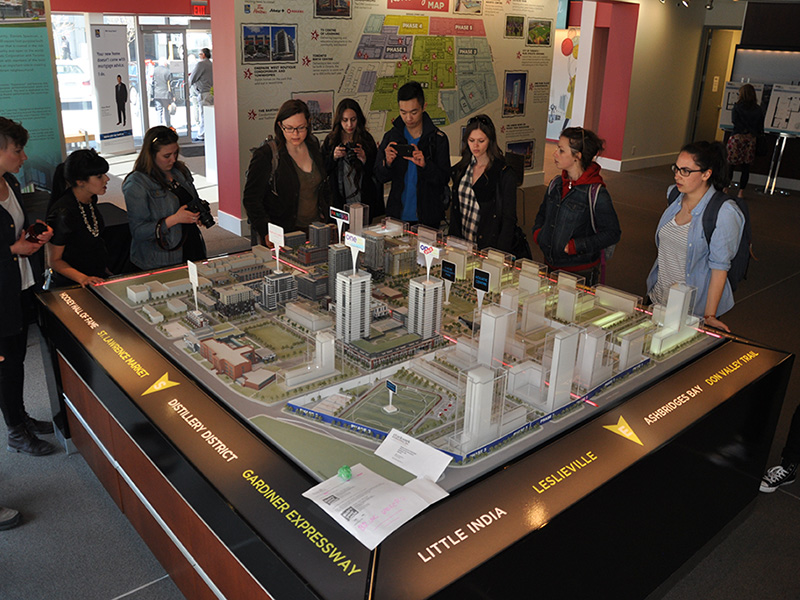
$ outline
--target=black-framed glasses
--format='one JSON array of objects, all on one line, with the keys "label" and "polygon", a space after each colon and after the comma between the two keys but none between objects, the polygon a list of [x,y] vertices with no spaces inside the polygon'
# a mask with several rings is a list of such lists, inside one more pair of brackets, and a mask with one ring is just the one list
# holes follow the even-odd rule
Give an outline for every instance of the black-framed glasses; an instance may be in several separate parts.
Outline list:
[{"label": "black-framed glasses", "polygon": [[679,174],[683,177],[689,177],[693,173],[703,172],[705,169],[690,169],[686,167],[678,167],[677,164],[672,164],[671,167],[672,173]]},{"label": "black-framed glasses", "polygon": [[307,124],[296,127],[285,126],[281,124],[281,129],[285,132],[291,134],[296,132],[301,133],[305,132],[308,128]]}]

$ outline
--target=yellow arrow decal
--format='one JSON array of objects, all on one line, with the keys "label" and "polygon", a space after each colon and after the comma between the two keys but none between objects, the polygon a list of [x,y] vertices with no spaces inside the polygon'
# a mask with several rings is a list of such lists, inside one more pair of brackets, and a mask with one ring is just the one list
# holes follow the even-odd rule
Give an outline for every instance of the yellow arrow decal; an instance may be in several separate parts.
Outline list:
[{"label": "yellow arrow decal", "polygon": [[150,386],[142,395],[146,395],[155,392],[167,389],[171,387],[179,385],[179,383],[168,380],[168,373],[166,373],[159,378],[157,382]]},{"label": "yellow arrow decal", "polygon": [[643,446],[642,442],[630,427],[621,415],[616,425],[607,425],[602,427],[617,434],[631,441]]}]

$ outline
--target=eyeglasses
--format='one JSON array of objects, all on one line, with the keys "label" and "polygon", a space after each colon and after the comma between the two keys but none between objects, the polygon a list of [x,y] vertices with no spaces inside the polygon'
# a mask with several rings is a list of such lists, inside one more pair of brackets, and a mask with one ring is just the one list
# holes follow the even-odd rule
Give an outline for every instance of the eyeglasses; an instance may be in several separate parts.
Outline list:
[{"label": "eyeglasses", "polygon": [[296,132],[301,133],[305,132],[308,128],[308,126],[304,125],[296,127],[293,127],[281,125],[281,129],[285,132],[291,134]]},{"label": "eyeglasses", "polygon": [[678,167],[677,164],[672,164],[671,167],[672,173],[679,174],[683,177],[689,177],[693,173],[703,172],[705,169],[697,169],[693,170],[685,167]]}]

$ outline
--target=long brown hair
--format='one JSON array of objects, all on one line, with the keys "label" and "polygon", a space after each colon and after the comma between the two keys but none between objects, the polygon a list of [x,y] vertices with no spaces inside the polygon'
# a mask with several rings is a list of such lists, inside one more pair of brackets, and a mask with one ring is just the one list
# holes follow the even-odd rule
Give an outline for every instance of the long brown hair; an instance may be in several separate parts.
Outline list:
[{"label": "long brown hair", "polygon": [[[155,157],[162,147],[172,144],[177,144],[179,140],[177,133],[170,128],[161,125],[150,128],[145,134],[141,150],[134,164],[133,172],[142,172],[155,180],[166,190],[169,186],[169,182],[155,162]],[[177,160],[177,156],[173,167],[180,171],[187,179],[190,175],[190,171],[183,161]],[[179,154],[179,148],[176,154]]]},{"label": "long brown hair", "polygon": [[332,130],[327,136],[326,141],[330,143],[333,148],[341,144],[343,133],[342,121],[345,111],[349,109],[354,111],[357,124],[353,136],[354,143],[361,143],[365,140],[366,126],[366,119],[360,106],[357,101],[351,98],[345,98],[340,101],[336,108]]},{"label": "long brown hair", "polygon": [[749,108],[758,105],[757,97],[754,86],[748,83],[746,83],[739,87],[737,104],[741,104],[745,107]]},{"label": "long brown hair", "polygon": [[487,170],[492,166],[495,161],[504,162],[504,156],[498,144],[495,127],[490,117],[484,114],[480,114],[469,118],[462,137],[461,152],[462,159],[454,166],[454,171],[459,174],[463,174],[466,170],[472,158],[472,154],[468,144],[468,140],[472,132],[479,130],[487,136],[488,142],[487,154],[489,158],[489,162]]},{"label": "long brown hair", "polygon": [[303,114],[306,119],[307,128],[306,133],[307,136],[312,133],[312,129],[310,112],[306,103],[301,100],[296,99],[292,99],[284,102],[279,109],[275,119],[274,130],[279,149],[285,147],[286,143],[286,139],[281,125],[283,121],[297,114]]}]

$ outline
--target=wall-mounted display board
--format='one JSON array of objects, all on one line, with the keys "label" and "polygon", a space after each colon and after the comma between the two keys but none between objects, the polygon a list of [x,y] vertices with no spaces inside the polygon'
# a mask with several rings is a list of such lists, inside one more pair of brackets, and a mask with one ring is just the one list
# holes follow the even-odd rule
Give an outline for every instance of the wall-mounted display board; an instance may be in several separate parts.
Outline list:
[{"label": "wall-mounted display board", "polygon": [[500,149],[525,155],[525,170],[540,170],[542,166],[557,8],[557,0],[508,1],[490,0],[313,0],[309,6],[296,7],[272,0],[237,3],[237,17],[239,45],[238,89],[241,165],[249,164],[249,148],[254,147],[272,130],[276,112],[282,102],[291,98],[302,99],[309,105],[314,132],[322,140],[332,128],[335,109],[341,99],[355,98],[365,113],[370,131],[378,143],[398,115],[397,91],[406,81],[418,80],[425,90],[428,115],[449,137],[451,155],[459,154],[462,128],[470,117],[485,112],[495,122]]},{"label": "wall-mounted display board", "polygon": [[[722,107],[720,113],[720,120],[719,127],[724,130],[733,130],[732,114],[733,106],[737,101],[739,90],[744,83],[740,82],[731,81],[726,83],[723,98]],[[758,103],[761,104],[765,86],[761,83],[753,83]]]}]

